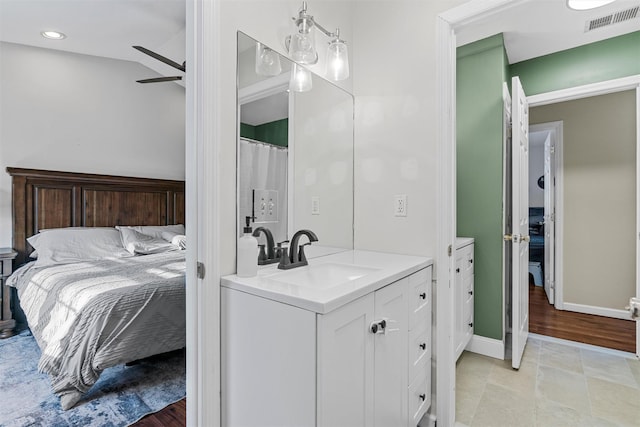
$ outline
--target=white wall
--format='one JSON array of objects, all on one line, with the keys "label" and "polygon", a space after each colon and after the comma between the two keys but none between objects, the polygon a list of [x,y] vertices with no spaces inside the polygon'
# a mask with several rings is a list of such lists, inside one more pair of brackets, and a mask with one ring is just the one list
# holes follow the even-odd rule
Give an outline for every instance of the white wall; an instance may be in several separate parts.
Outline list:
[{"label": "white wall", "polygon": [[185,171],[185,103],[184,88],[173,83],[141,85],[134,80],[156,75],[150,69],[136,63],[7,43],[0,43],[0,247],[11,246],[11,178],[5,171],[7,167],[15,167],[183,180]]},{"label": "white wall", "polygon": [[[354,18],[353,68],[355,72],[354,93],[356,98],[355,153],[355,248],[362,249],[429,256],[434,256],[436,241],[436,169],[437,107],[436,64],[434,59],[436,52],[436,18],[439,13],[463,3],[463,0],[429,1],[399,0],[358,2]],[[407,194],[407,217],[395,217],[393,213],[393,201],[396,194]]]}]

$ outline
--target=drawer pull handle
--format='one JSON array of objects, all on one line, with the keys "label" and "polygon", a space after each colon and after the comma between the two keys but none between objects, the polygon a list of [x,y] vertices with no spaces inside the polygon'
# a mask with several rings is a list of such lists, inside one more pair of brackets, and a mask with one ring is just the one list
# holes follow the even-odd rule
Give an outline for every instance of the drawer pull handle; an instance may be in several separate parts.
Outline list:
[{"label": "drawer pull handle", "polygon": [[419,295],[421,299],[426,299],[426,293],[422,293]]},{"label": "drawer pull handle", "polygon": [[473,322],[471,322],[467,325],[469,325],[469,327],[473,327]]},{"label": "drawer pull handle", "polygon": [[456,268],[456,273],[459,273],[460,272],[460,268]]},{"label": "drawer pull handle", "polygon": [[419,397],[422,401],[425,401],[426,399],[426,394],[420,394]]},{"label": "drawer pull handle", "polygon": [[422,343],[418,346],[423,350],[427,349],[426,348],[426,343]]}]

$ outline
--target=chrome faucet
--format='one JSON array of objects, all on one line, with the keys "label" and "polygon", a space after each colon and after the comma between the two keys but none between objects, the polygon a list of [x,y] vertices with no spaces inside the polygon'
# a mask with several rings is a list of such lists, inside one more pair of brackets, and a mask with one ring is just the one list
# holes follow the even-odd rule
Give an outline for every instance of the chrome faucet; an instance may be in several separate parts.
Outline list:
[{"label": "chrome faucet", "polygon": [[264,233],[266,240],[266,253],[265,250],[265,244],[260,244],[259,246],[258,265],[265,265],[277,262],[280,260],[279,254],[275,254],[274,241],[273,236],[269,229],[262,227],[257,227],[252,234],[255,237],[259,237],[260,233]]},{"label": "chrome faucet", "polygon": [[[285,247],[281,252],[280,262],[278,266],[279,269],[289,269],[301,266],[308,265],[308,263],[304,251],[304,246],[310,245],[313,241],[317,243],[318,239],[315,233],[310,230],[299,230],[292,236],[288,254]],[[300,245],[298,244],[299,240],[303,235],[307,236],[310,242]]]}]

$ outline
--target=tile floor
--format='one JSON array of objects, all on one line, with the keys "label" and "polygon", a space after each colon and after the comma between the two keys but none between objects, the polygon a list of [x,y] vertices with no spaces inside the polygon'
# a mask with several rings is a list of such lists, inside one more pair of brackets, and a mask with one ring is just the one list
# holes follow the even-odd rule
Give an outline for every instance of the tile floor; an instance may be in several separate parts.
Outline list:
[{"label": "tile floor", "polygon": [[556,339],[537,336],[529,338],[520,370],[516,371],[511,368],[511,361],[503,361],[465,351],[458,361],[456,371],[456,427],[505,426],[509,427],[596,426],[640,426],[640,361],[626,353],[604,350]]}]

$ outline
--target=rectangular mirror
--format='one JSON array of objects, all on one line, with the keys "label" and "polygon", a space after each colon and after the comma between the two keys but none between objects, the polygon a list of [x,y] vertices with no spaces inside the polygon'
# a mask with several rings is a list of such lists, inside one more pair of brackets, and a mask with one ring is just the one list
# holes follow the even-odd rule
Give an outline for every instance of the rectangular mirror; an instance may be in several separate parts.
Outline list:
[{"label": "rectangular mirror", "polygon": [[[238,236],[242,235],[246,217],[250,217],[252,228],[264,227],[270,231],[276,243],[289,240],[297,230],[309,229],[317,235],[318,241],[306,249],[307,256],[312,257],[353,249],[353,168],[354,152],[353,133],[354,101],[352,95],[318,75],[301,70],[312,87],[303,92],[290,90],[291,75],[294,68],[299,69],[298,65],[243,33],[238,32],[237,72],[238,90]],[[260,244],[267,244],[262,233],[258,238]]]}]

